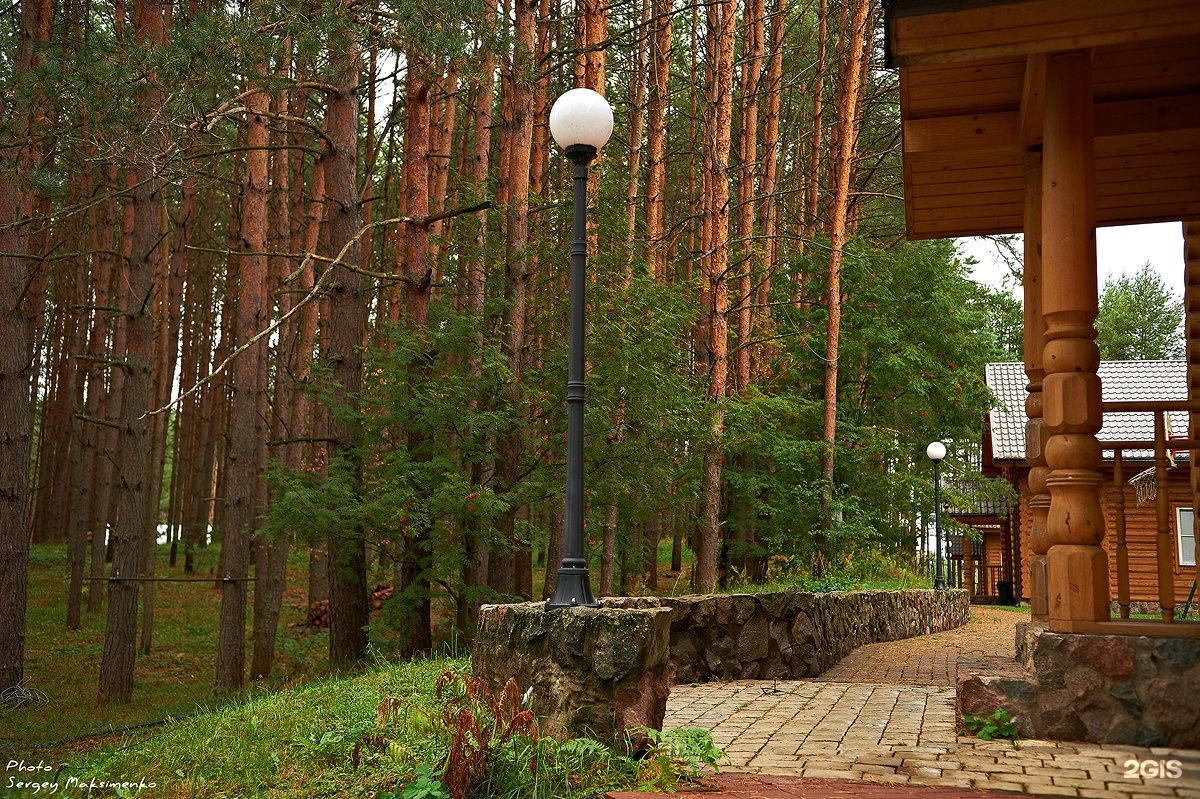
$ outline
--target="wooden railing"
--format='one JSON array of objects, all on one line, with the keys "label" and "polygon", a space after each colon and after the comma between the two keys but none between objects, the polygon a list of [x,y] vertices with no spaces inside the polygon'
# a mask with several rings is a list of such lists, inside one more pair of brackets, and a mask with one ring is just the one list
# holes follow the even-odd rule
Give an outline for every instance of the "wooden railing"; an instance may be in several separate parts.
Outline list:
[{"label": "wooden railing", "polygon": [[[1129,620],[1131,607],[1129,557],[1126,521],[1124,451],[1129,450],[1154,450],[1155,510],[1155,547],[1158,602],[1161,610],[1161,624],[1175,626],[1175,556],[1172,538],[1171,510],[1168,483],[1168,440],[1166,434],[1165,414],[1171,411],[1200,411],[1200,402],[1175,402],[1103,402],[1103,413],[1152,413],[1154,417],[1154,439],[1150,441],[1103,441],[1100,446],[1114,451],[1114,485],[1115,547],[1117,579],[1117,600],[1121,619]],[[1193,453],[1200,449],[1200,440],[1188,438],[1170,438],[1169,450]],[[1200,506],[1195,495],[1193,481],[1193,510]],[[1189,465],[1196,459],[1189,456]]]}]

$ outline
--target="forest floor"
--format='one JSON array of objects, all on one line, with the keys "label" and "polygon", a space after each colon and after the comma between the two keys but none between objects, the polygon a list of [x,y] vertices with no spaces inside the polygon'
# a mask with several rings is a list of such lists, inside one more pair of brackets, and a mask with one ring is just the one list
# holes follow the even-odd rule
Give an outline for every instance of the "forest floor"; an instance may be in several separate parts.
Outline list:
[{"label": "forest floor", "polygon": [[[270,679],[253,683],[238,697],[217,697],[213,690],[220,601],[220,592],[211,581],[155,583],[153,644],[149,655],[138,655],[134,679],[134,700],[128,705],[99,706],[96,700],[97,680],[103,648],[105,611],[87,612],[85,603],[80,630],[66,629],[68,571],[65,550],[59,543],[33,546],[29,566],[25,685],[47,701],[14,710],[0,707],[0,752],[51,759],[91,750],[125,735],[144,736],[153,733],[161,720],[187,717],[329,675],[327,630],[303,626],[307,615],[307,550],[293,548],[277,637],[275,669]],[[671,570],[671,542],[665,539],[660,546],[659,596],[690,592],[691,552],[685,548],[681,571]],[[911,574],[874,574],[871,580],[848,577],[797,586],[810,590],[917,587]],[[169,567],[169,547],[159,545],[156,575],[208,577],[217,570],[218,545],[198,551],[194,575],[184,575],[182,565]],[[435,636],[447,639],[437,652],[451,656],[464,654],[451,632],[453,613],[446,600],[435,602]],[[387,655],[387,622],[373,626],[372,636],[380,654]],[[730,591],[788,587],[776,581],[768,586],[728,586]],[[545,565],[536,565],[533,585],[541,589]],[[247,659],[251,648],[251,617],[247,614]],[[598,575],[593,575],[593,585],[598,589]]]},{"label": "forest floor", "polygon": [[[22,750],[34,755],[89,747],[89,739],[75,740],[100,732],[197,713],[227,703],[213,695],[220,592],[209,582],[171,582],[155,584],[153,644],[149,655],[139,655],[135,671],[134,701],[127,705],[99,706],[96,701],[97,679],[103,647],[106,605],[98,612],[86,611],[86,585],[80,630],[66,630],[67,564],[62,545],[34,545],[30,558],[26,642],[25,686],[42,694],[48,701],[14,710],[0,709],[0,752]],[[285,593],[277,639],[275,676],[249,690],[252,695],[307,680],[327,670],[328,632],[299,626],[306,617],[307,555],[301,551],[289,562],[288,588]],[[215,570],[219,546],[198,552],[195,577],[203,577]],[[168,568],[168,547],[159,546],[158,576],[183,576],[182,567]],[[252,631],[247,623],[247,642]]]},{"label": "forest floor", "polygon": [[[215,652],[219,621],[220,591],[210,581],[155,583],[153,640],[150,654],[138,656],[134,680],[134,700],[128,705],[99,706],[96,701],[97,679],[103,648],[106,603],[97,613],[86,610],[87,583],[80,630],[66,629],[68,570],[65,551],[60,543],[32,547],[28,575],[25,686],[45,697],[46,701],[14,710],[0,707],[0,753],[52,757],[91,750],[124,734],[151,734],[162,719],[186,717],[232,703],[233,698],[214,696]],[[277,636],[275,671],[269,680],[253,683],[238,701],[329,675],[327,630],[303,626],[307,615],[307,551],[294,549],[289,560],[288,578]],[[184,575],[182,565],[169,567],[169,546],[159,545],[156,572],[159,577],[204,577],[215,573],[218,545],[197,552],[195,575]],[[670,541],[663,541],[659,591],[665,594],[686,592],[689,588],[690,552],[686,552],[683,573],[670,571]],[[453,617],[444,603],[435,603],[435,626],[439,632],[451,626]],[[541,589],[545,566],[535,568],[534,585]],[[247,614],[247,659],[251,648],[251,614]],[[442,650],[453,654],[460,648],[448,643]]]}]

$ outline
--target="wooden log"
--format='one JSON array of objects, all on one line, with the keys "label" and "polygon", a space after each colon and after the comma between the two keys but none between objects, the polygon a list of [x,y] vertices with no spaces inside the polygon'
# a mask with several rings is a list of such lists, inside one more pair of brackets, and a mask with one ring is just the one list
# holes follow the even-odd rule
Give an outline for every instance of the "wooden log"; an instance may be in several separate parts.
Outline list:
[{"label": "wooden log", "polygon": [[1032,152],[1026,158],[1024,172],[1025,187],[1024,290],[1024,367],[1028,379],[1026,405],[1026,456],[1029,467],[1029,517],[1031,529],[1030,589],[1031,613],[1035,619],[1044,619],[1048,616],[1046,577],[1046,521],[1050,506],[1050,498],[1046,481],[1049,474],[1044,447],[1045,439],[1043,381],[1045,375],[1043,357],[1045,322],[1042,312],[1042,160],[1040,152]]},{"label": "wooden log", "polygon": [[1084,50],[1052,54],[1047,61],[1042,187],[1043,315],[1046,323],[1043,384],[1047,466],[1052,470],[1046,482],[1052,499],[1046,526],[1047,551],[1046,560],[1047,598],[1051,625],[1074,620],[1106,621],[1109,617],[1108,564],[1101,543],[1106,529],[1099,495],[1104,481],[1098,471],[1102,450],[1096,436],[1102,425],[1102,402],[1095,325],[1098,302],[1095,239],[1094,131],[1090,55]]},{"label": "wooden log", "polygon": [[1121,618],[1129,618],[1130,612],[1129,579],[1129,557],[1126,539],[1126,526],[1124,480],[1122,450],[1116,449],[1114,453],[1114,484],[1116,548],[1118,599]]},{"label": "wooden log", "polygon": [[1159,602],[1163,623],[1174,623],[1174,585],[1173,572],[1174,560],[1171,540],[1170,507],[1168,492],[1166,436],[1165,427],[1165,415],[1157,412],[1154,416],[1155,450],[1156,511],[1156,540],[1155,553],[1157,565]]}]

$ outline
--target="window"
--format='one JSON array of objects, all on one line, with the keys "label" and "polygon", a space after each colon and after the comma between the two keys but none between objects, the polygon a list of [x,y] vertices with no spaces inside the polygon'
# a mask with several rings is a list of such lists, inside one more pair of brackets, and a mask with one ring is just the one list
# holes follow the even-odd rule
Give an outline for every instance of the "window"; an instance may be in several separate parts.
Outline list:
[{"label": "window", "polygon": [[1180,565],[1189,566],[1196,566],[1196,546],[1194,526],[1194,510],[1189,507],[1179,507],[1177,511],[1177,539]]}]

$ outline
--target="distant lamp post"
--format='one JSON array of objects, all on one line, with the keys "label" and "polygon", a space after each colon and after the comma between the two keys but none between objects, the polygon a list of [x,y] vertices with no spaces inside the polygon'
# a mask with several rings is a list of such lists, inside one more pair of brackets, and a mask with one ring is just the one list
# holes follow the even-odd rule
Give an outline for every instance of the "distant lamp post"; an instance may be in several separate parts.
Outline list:
[{"label": "distant lamp post", "polygon": [[573,165],[574,192],[573,201],[573,235],[570,250],[571,283],[568,375],[566,397],[568,408],[565,511],[563,559],[558,571],[555,592],[546,604],[546,609],[576,606],[599,606],[591,590],[583,537],[584,501],[583,475],[584,465],[585,342],[586,228],[588,165],[611,136],[613,125],[613,111],[603,96],[589,89],[572,89],[557,98],[550,112],[549,125],[553,138]]},{"label": "distant lamp post", "polygon": [[946,446],[941,441],[934,441],[927,446],[926,454],[933,463],[934,475],[935,533],[935,573],[934,590],[944,590],[947,586],[943,575],[942,558],[942,543],[940,519],[940,464],[947,454]]}]

